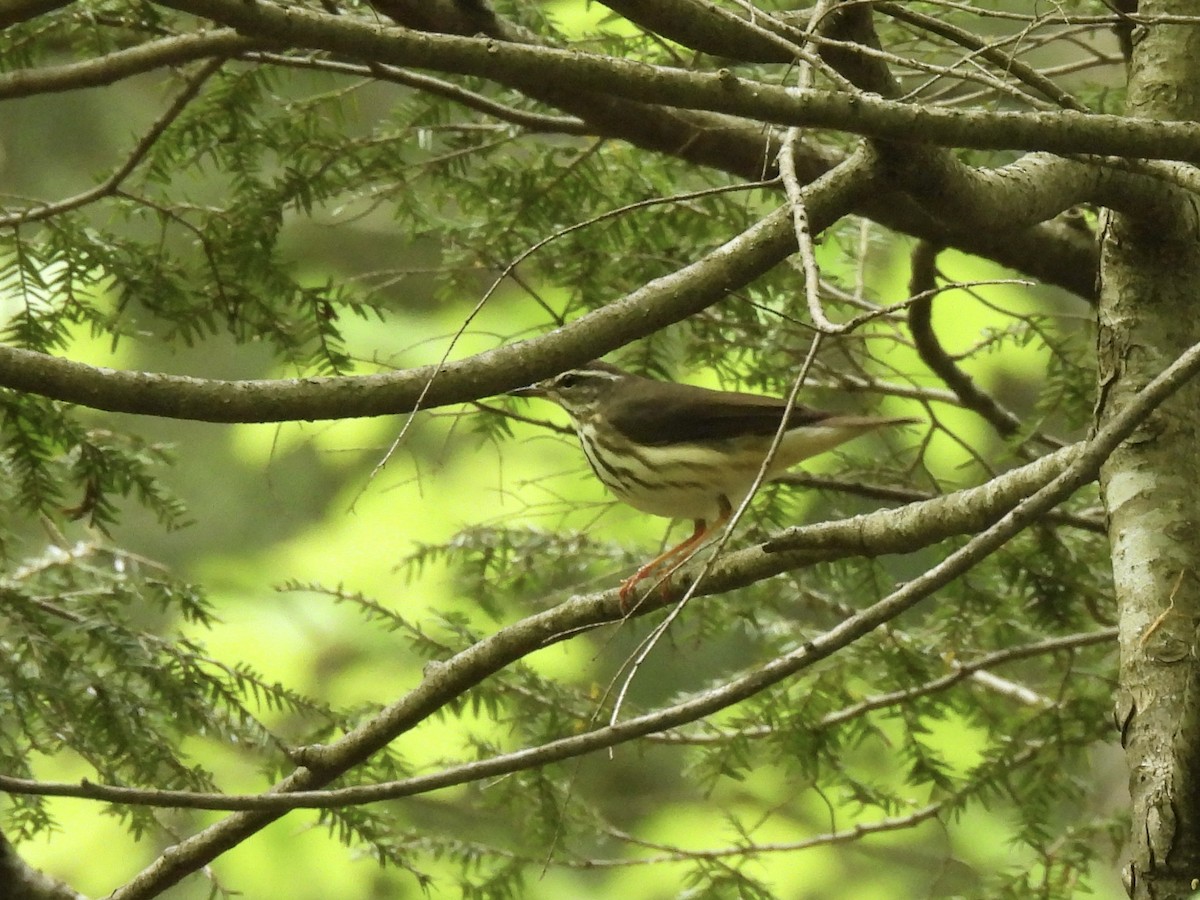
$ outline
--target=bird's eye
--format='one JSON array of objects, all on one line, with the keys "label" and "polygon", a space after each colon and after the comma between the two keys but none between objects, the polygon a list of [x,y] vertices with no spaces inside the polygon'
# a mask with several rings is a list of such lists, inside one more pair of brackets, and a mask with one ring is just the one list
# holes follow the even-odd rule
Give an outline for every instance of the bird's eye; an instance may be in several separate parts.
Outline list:
[{"label": "bird's eye", "polygon": [[561,388],[569,389],[578,385],[582,379],[578,373],[568,372],[560,376],[558,380],[558,386]]}]

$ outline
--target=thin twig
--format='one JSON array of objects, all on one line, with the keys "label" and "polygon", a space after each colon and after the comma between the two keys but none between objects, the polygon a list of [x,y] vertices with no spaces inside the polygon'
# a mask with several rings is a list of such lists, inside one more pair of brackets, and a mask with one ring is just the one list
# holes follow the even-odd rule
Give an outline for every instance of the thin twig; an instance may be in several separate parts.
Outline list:
[{"label": "thin twig", "polygon": [[17,226],[26,223],[45,220],[55,215],[81,207],[100,198],[117,192],[123,182],[139,165],[172,122],[176,120],[197,95],[204,83],[224,65],[228,58],[223,55],[204,62],[193,75],[186,80],[184,88],[169,106],[137,143],[121,165],[99,184],[74,196],[57,201],[45,203],[7,216],[0,217],[0,228]]}]

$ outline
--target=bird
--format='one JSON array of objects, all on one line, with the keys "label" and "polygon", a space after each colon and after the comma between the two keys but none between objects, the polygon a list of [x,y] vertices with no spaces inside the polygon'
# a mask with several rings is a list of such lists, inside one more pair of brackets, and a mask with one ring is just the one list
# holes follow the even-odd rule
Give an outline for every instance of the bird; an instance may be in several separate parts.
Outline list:
[{"label": "bird", "polygon": [[[663,568],[664,591],[672,574],[690,558],[690,551],[723,525],[750,492],[781,424],[787,405],[780,397],[710,389],[635,375],[600,359],[511,392],[515,396],[545,398],[566,410],[593,473],[620,500],[638,510],[656,516],[693,521],[693,534],[654,558],[622,582],[618,595],[624,611],[637,584]],[[786,429],[765,475],[768,480],[806,459],[879,428],[920,422],[915,418],[847,415],[819,410],[796,403],[788,413]]]}]

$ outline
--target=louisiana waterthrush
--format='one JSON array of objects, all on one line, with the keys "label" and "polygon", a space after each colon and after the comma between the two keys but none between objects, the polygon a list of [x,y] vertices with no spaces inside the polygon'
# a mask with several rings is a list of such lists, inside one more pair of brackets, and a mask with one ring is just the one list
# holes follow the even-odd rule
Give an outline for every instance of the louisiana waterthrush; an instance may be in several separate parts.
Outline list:
[{"label": "louisiana waterthrush", "polygon": [[[624,606],[637,583],[663,568],[665,579],[688,559],[687,552],[724,524],[752,487],[783,419],[787,402],[779,398],[746,393],[713,390],[638,376],[601,361],[596,361],[511,393],[521,396],[545,397],[559,404],[568,414],[593,472],[619,499],[641,511],[663,517],[693,519],[694,534],[646,564],[621,584],[620,597]],[[766,473],[769,479],[799,462],[880,427],[919,422],[913,418],[842,415],[795,404],[788,415],[786,430]]]}]

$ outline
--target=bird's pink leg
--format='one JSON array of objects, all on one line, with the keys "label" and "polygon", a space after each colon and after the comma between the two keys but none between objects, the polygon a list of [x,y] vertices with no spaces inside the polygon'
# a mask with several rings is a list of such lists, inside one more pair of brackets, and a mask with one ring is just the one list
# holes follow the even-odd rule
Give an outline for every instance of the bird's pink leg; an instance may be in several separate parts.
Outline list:
[{"label": "bird's pink leg", "polygon": [[622,582],[619,592],[621,610],[627,612],[631,609],[629,601],[635,586],[676,557],[683,557],[668,569],[662,577],[662,588],[665,594],[669,589],[671,576],[689,560],[688,551],[695,547],[727,521],[732,513],[731,505],[725,497],[721,495],[719,505],[719,515],[710,525],[703,519],[694,519],[694,530],[692,535],[679,544],[667,550],[643,566],[633,575]]}]

